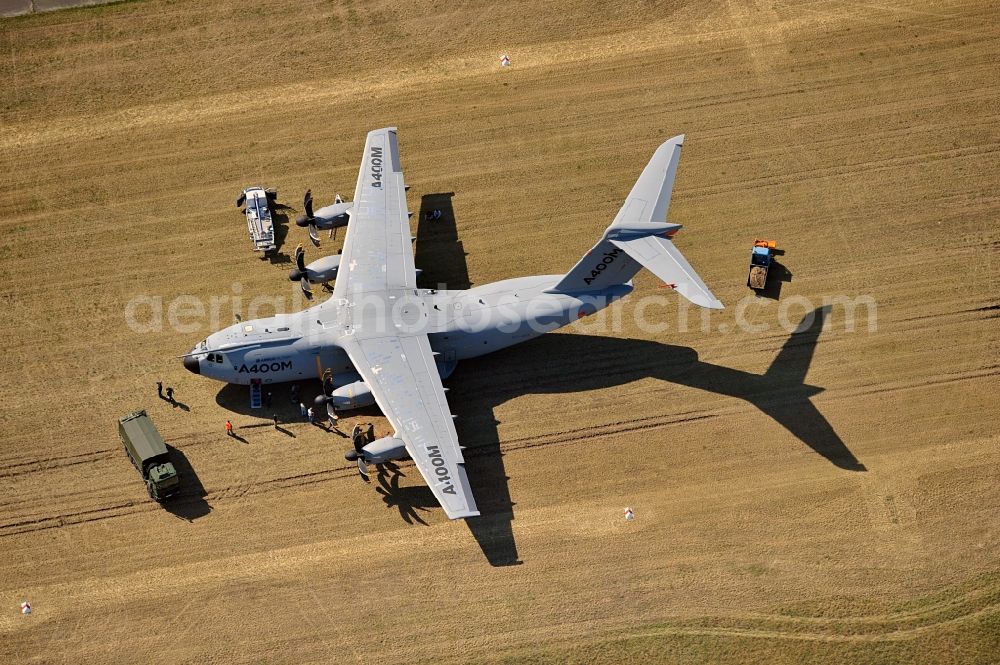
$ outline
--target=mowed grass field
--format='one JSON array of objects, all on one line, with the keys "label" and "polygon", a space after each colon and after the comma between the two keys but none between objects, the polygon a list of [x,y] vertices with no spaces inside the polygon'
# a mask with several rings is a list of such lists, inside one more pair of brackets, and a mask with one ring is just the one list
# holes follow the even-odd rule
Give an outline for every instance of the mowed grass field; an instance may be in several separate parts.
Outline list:
[{"label": "mowed grass field", "polygon": [[[549,662],[988,663],[1000,660],[1000,262],[1000,29],[992,2],[491,2],[296,2],[212,3],[149,0],[0,21],[0,290],[5,324],[0,389],[0,662]],[[251,183],[278,187],[287,219],[300,215],[302,191],[311,186],[318,204],[352,194],[366,131],[396,125],[411,210],[445,207],[441,223],[412,222],[425,284],[476,285],[523,275],[564,273],[590,247],[612,218],[657,144],[687,134],[669,217],[685,226],[675,242],[728,308],[706,319],[642,272],[633,295],[604,317],[462,365],[446,383],[482,519],[448,522],[410,462],[364,485],[343,455],[348,440],[297,421],[284,385],[273,390],[284,433],[248,408],[246,393],[185,372],[177,357],[231,318],[304,307],[283,261],[306,232],[289,223],[276,261],[255,259],[233,199]],[[116,418],[139,406],[148,409],[185,474],[184,496],[166,510],[151,502],[117,439]],[[747,257],[754,237],[776,238],[788,273],[777,300],[746,298]],[[789,330],[823,304],[832,304],[823,326]],[[386,420],[369,411],[342,420],[387,430]],[[156,399],[156,380],[175,387],[181,408]],[[223,436],[227,417],[245,442]]]}]

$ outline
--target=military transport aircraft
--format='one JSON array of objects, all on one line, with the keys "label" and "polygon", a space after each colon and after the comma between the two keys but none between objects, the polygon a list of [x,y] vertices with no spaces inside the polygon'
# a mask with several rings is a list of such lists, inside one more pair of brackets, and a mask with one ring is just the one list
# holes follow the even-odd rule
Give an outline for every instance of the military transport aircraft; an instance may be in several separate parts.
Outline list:
[{"label": "military transport aircraft", "polygon": [[184,357],[183,364],[190,371],[224,382],[248,385],[255,381],[274,383],[332,376],[337,389],[320,397],[340,409],[376,402],[394,428],[394,434],[362,446],[355,452],[360,466],[411,457],[450,519],[479,515],[466,475],[464,459],[442,383],[461,360],[486,354],[533,338],[602,309],[633,291],[631,278],[644,266],[683,296],[699,306],[718,309],[723,307],[670,240],[681,226],[665,222],[684,136],[669,139],[657,149],[612,223],[592,249],[566,274],[514,278],[461,291],[417,289],[405,190],[395,127],[369,132],[358,177],[351,218],[331,298],[301,312],[242,322],[210,335]]}]

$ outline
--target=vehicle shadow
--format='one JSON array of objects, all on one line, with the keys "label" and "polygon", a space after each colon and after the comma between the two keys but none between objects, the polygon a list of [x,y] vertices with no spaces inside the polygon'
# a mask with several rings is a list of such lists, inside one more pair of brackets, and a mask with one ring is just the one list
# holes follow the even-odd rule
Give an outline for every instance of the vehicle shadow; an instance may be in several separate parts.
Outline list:
[{"label": "vehicle shadow", "polygon": [[463,396],[452,405],[466,433],[462,438],[471,480],[474,472],[471,466],[482,458],[500,454],[493,411],[496,406],[520,395],[542,393],[571,393],[612,387],[650,378],[745,400],[770,417],[819,455],[841,469],[856,471],[866,470],[810,399],[824,389],[804,382],[820,334],[830,310],[829,305],[807,313],[764,374],[755,374],[699,361],[697,352],[690,348],[647,341],[575,334],[550,334],[488,356],[460,363],[450,382],[452,394]]},{"label": "vehicle shadow", "polygon": [[291,207],[280,203],[275,202],[271,204],[272,210],[272,222],[274,233],[274,240],[276,248],[274,252],[270,253],[267,257],[271,264],[276,265],[284,265],[292,262],[292,258],[286,253],[281,251],[281,249],[285,243],[288,234],[289,224],[289,217],[286,211],[294,211],[295,209]]},{"label": "vehicle shadow", "polygon": [[763,290],[757,292],[758,297],[770,299],[776,301],[780,299],[780,295],[783,283],[792,281],[792,273],[787,267],[776,259],[774,259],[768,272],[767,281]]},{"label": "vehicle shadow", "polygon": [[162,505],[169,512],[189,522],[206,515],[211,511],[211,507],[206,500],[207,493],[198,476],[185,454],[179,449],[167,444],[167,448],[172,462],[180,478],[180,489],[178,494],[165,501]]}]

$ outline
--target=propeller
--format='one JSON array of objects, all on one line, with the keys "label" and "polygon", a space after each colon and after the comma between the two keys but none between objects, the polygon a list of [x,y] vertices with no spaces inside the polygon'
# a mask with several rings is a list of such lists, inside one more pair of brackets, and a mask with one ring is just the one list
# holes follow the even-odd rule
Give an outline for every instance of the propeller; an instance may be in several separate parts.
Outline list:
[{"label": "propeller", "polygon": [[327,369],[322,376],[322,385],[323,393],[315,397],[314,402],[314,406],[317,410],[325,408],[326,412],[330,415],[333,411],[332,398],[335,386],[334,385],[331,369]]},{"label": "propeller", "polygon": [[307,190],[304,197],[304,206],[305,212],[308,222],[308,234],[315,247],[320,247],[320,242],[317,228],[315,224],[315,219],[313,211],[313,200],[311,190]]},{"label": "propeller", "polygon": [[323,379],[323,393],[328,398],[332,397],[335,389],[332,373],[332,370],[328,369],[324,372]]},{"label": "propeller", "polygon": [[367,437],[362,429],[357,424],[352,432],[352,442],[356,451],[359,455],[363,455],[363,449],[368,442]]},{"label": "propeller", "polygon": [[361,477],[366,483],[370,481],[369,475],[367,471],[367,465],[364,454],[364,448],[368,441],[365,433],[357,424],[352,431],[352,441],[354,448],[353,452],[356,457],[358,463],[359,473]]},{"label": "propeller", "polygon": [[307,300],[313,300],[313,295],[307,275],[305,260],[305,251],[300,243],[295,250],[296,269],[289,272],[289,279],[292,281],[299,281],[303,293]]},{"label": "propeller", "polygon": [[315,223],[315,218],[313,208],[313,199],[311,189],[307,189],[304,195],[303,201],[304,215],[297,217],[296,224],[300,227],[308,227],[309,237],[315,246],[319,248],[320,244],[317,229]]}]

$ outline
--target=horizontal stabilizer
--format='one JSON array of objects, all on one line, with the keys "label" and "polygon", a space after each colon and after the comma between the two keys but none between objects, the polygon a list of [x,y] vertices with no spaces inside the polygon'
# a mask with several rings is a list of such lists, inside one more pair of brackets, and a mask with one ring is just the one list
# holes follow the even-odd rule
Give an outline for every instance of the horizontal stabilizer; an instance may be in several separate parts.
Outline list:
[{"label": "horizontal stabilizer", "polygon": [[723,305],[714,295],[677,248],[673,245],[672,241],[660,236],[650,235],[631,239],[610,239],[613,245],[623,250],[633,259],[649,270],[680,294],[698,306],[713,309],[723,309]]}]

